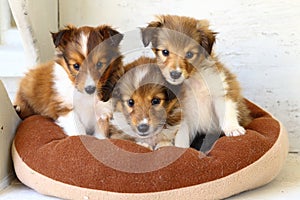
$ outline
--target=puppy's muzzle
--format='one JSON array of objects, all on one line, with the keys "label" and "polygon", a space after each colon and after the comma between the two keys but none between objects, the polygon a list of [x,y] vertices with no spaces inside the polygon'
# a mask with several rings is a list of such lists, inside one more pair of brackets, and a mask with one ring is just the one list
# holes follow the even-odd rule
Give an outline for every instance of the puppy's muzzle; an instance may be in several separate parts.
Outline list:
[{"label": "puppy's muzzle", "polygon": [[173,79],[179,79],[181,77],[182,73],[182,72],[175,70],[174,70],[170,72],[170,77]]},{"label": "puppy's muzzle", "polygon": [[96,88],[95,86],[89,85],[90,86],[86,86],[85,89],[86,93],[91,95],[92,94],[95,92]]}]

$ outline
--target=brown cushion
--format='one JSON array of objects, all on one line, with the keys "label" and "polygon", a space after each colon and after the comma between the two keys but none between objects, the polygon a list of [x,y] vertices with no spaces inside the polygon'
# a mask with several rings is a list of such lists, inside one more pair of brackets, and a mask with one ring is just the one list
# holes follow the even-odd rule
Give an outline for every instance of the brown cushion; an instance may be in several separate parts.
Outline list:
[{"label": "brown cushion", "polygon": [[252,103],[246,102],[254,119],[248,127],[245,135],[237,137],[223,137],[218,140],[211,151],[207,156],[191,148],[185,149],[174,147],[165,147],[153,152],[129,141],[117,140],[99,140],[90,136],[66,136],[61,129],[52,121],[40,116],[32,116],[23,121],[18,128],[12,151],[16,174],[23,183],[44,194],[70,199],[85,198],[99,198],[112,199],[119,197],[134,199],[151,199],[159,197],[163,199],[181,199],[224,198],[234,194],[260,186],[269,182],[278,174],[286,157],[288,146],[287,135],[280,122],[263,110]]}]

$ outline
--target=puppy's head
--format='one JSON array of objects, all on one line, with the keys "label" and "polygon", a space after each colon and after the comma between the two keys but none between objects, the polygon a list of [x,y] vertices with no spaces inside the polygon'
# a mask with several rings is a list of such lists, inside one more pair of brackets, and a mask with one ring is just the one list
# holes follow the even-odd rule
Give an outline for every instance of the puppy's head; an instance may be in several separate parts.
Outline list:
[{"label": "puppy's head", "polygon": [[70,78],[79,92],[89,95],[97,93],[100,99],[106,102],[111,95],[112,89],[116,81],[115,79],[116,71],[122,71],[121,58],[118,45],[124,36],[109,26],[105,25],[94,27],[83,26],[78,28],[70,25],[56,33],[52,33],[53,42],[56,48],[56,55],[57,57],[56,62],[63,66]]},{"label": "puppy's head", "polygon": [[156,55],[158,63],[166,80],[170,83],[176,85],[180,84],[192,74],[195,70],[194,66],[200,63],[204,59],[211,54],[213,45],[215,41],[215,32],[210,31],[208,22],[205,20],[197,20],[193,18],[168,15],[161,16],[158,16],[157,20],[149,23],[147,27],[141,29],[142,38],[144,46],[148,46],[151,42],[153,51]]},{"label": "puppy's head", "polygon": [[120,104],[121,110],[127,120],[127,122],[131,127],[135,135],[141,137],[150,137],[160,132],[168,122],[168,117],[178,104],[177,99],[174,94],[165,84],[164,78],[163,78],[157,65],[141,63],[141,59],[133,63],[129,64],[131,69],[122,77],[116,87],[116,94],[117,104]]}]

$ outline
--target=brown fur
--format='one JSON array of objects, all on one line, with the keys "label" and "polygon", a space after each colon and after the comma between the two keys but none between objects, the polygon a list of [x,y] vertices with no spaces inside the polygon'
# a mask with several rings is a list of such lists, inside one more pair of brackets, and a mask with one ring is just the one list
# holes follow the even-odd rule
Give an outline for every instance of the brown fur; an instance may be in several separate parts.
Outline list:
[{"label": "brown fur", "polygon": [[[75,88],[81,92],[84,90],[84,84],[87,72],[92,75],[92,77],[97,84],[97,93],[100,100],[107,101],[111,96],[112,90],[119,77],[123,74],[122,61],[118,46],[123,36],[109,26],[105,25],[94,27],[90,27],[86,26],[77,28],[70,25],[56,33],[52,33],[53,42],[56,48],[56,56],[53,61],[40,65],[30,70],[21,81],[19,89],[17,93],[15,103],[20,109],[20,117],[24,119],[29,116],[35,114],[40,114],[56,120],[59,116],[67,113],[74,108],[70,105],[66,105],[57,94],[53,87],[54,81],[53,72],[55,63],[59,64],[65,71],[72,82]],[[87,52],[83,52],[83,48],[79,40],[82,33],[89,34],[87,42]],[[102,64],[101,68],[94,67],[99,60]],[[74,69],[74,64],[80,65],[80,70]]]},{"label": "brown fur", "polygon": [[27,117],[35,114],[39,114],[45,116],[55,119],[60,115],[63,115],[68,112],[73,108],[69,107],[60,107],[61,102],[59,100],[56,96],[55,92],[52,88],[52,79],[53,79],[52,75],[53,70],[52,65],[53,67],[54,62],[48,62],[40,65],[36,68],[29,71],[23,79],[21,80],[19,89],[16,95],[15,105],[17,105],[20,109],[20,117],[23,119]]},{"label": "brown fur", "polygon": [[[180,123],[181,113],[178,109],[180,108],[178,100],[170,89],[166,85],[166,83],[157,66],[154,59],[142,57],[125,66],[125,70],[131,75],[125,74],[124,78],[120,80],[115,89],[116,93],[115,95],[116,105],[120,110],[128,121],[128,123],[135,132],[138,132],[137,127],[144,118],[148,119],[151,128],[152,126],[153,132],[157,132],[157,129],[162,128],[158,134],[150,133],[149,137],[143,138],[136,138],[137,142],[145,144],[152,149],[167,145],[174,145],[174,140],[177,130],[169,135],[164,134],[166,129],[171,126],[175,126]],[[136,77],[139,76],[139,72],[130,70],[135,70],[140,67],[148,67],[149,71],[140,82],[136,83]],[[154,98],[160,99],[160,103],[155,105],[151,105]],[[134,106],[130,107],[128,103],[129,98],[134,101]],[[120,132],[117,129],[111,128],[113,135]]]},{"label": "brown fur", "polygon": [[[193,18],[170,15],[163,15],[158,17],[157,21],[150,22],[146,28],[142,28],[141,31],[144,45],[147,46],[151,43],[159,65],[161,70],[165,77],[173,70],[179,67],[182,72],[183,77],[187,79],[196,73],[197,69],[209,67],[221,74],[221,71],[225,76],[225,82],[228,86],[228,89],[224,97],[232,100],[238,104],[238,118],[239,122],[242,126],[246,126],[251,120],[248,109],[241,94],[240,86],[235,76],[221,63],[218,60],[213,54],[212,50],[215,39],[216,32],[211,31],[209,28],[209,23],[205,20],[198,20]],[[187,52],[193,52],[193,58],[186,58]],[[169,55],[164,57],[163,52],[164,48],[165,49],[169,50]],[[208,65],[206,63],[208,59],[210,61]],[[210,63],[216,63],[211,66]]]}]

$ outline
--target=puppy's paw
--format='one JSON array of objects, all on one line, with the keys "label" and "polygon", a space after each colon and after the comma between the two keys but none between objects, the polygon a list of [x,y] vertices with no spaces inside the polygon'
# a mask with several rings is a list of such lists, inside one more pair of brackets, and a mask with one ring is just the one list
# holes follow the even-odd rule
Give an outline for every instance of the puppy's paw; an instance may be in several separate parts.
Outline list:
[{"label": "puppy's paw", "polygon": [[154,150],[156,150],[162,147],[170,146],[174,146],[174,144],[170,141],[161,141],[163,142],[159,142],[154,148]]},{"label": "puppy's paw", "polygon": [[143,142],[136,142],[138,145],[143,146],[151,150],[154,150],[152,146],[147,143]]},{"label": "puppy's paw", "polygon": [[104,120],[104,121],[111,118],[112,116],[112,106],[110,101],[106,102],[98,101],[95,106],[95,111],[97,118],[97,119]]},{"label": "puppy's paw", "polygon": [[247,132],[246,131],[242,126],[234,126],[236,127],[232,127],[224,128],[223,131],[226,136],[238,136],[243,135]]},{"label": "puppy's paw", "polygon": [[109,135],[109,119],[107,118],[105,119],[99,118],[97,122],[96,130],[95,131],[94,136],[98,138],[99,139],[103,139],[108,137]]},{"label": "puppy's paw", "polygon": [[15,105],[13,106],[17,114],[20,114],[21,112],[21,107],[19,105]]}]

